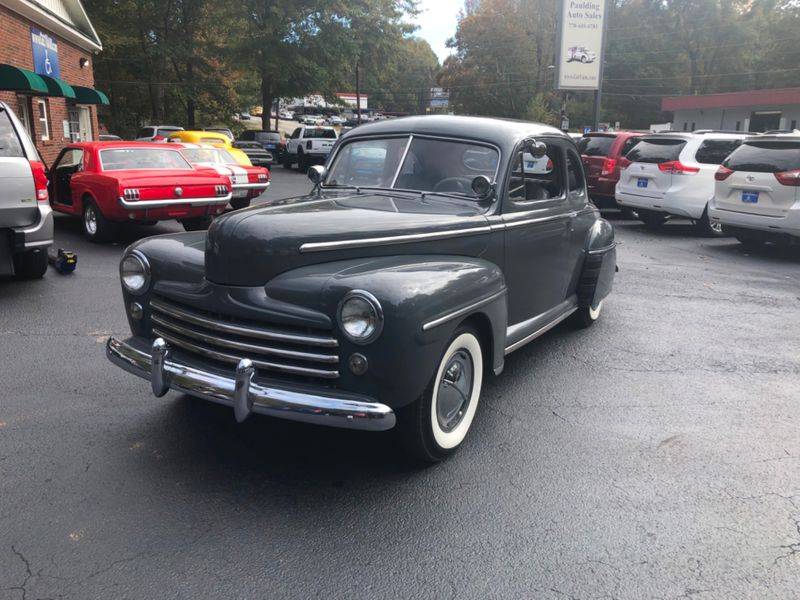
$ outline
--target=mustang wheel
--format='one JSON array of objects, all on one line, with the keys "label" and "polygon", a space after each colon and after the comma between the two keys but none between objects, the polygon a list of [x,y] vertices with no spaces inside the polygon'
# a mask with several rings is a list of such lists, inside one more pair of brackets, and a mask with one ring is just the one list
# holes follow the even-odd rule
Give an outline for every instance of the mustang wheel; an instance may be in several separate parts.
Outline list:
[{"label": "mustang wheel", "polygon": [[483,352],[476,334],[471,328],[461,328],[456,333],[443,355],[436,372],[423,397],[400,413],[400,428],[407,451],[417,458],[427,462],[437,462],[455,452],[461,445],[470,429],[479,403],[483,374]]},{"label": "mustang wheel", "polygon": [[85,199],[83,209],[82,222],[84,234],[91,242],[104,242],[111,241],[117,232],[118,228],[118,224],[106,219],[95,203],[90,199]]}]

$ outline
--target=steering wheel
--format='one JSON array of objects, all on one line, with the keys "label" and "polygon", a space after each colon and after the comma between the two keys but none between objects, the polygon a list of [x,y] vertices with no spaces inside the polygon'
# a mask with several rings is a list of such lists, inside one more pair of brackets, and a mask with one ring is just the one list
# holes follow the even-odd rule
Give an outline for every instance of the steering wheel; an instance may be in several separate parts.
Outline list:
[{"label": "steering wheel", "polygon": [[448,177],[438,182],[433,189],[434,192],[457,192],[470,195],[472,182],[469,178],[463,177]]}]

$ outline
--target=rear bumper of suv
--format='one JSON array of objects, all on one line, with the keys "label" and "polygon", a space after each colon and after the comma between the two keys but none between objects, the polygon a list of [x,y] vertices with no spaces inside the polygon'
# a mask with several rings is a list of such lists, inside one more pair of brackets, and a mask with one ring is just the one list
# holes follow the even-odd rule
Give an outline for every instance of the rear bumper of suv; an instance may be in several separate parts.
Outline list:
[{"label": "rear bumper of suv", "polygon": [[796,204],[784,217],[777,217],[746,213],[723,209],[718,207],[712,202],[709,207],[709,216],[710,220],[732,228],[752,229],[775,234],[786,234],[796,237],[800,237],[800,204]]},{"label": "rear bumper of suv", "polygon": [[40,202],[38,207],[39,213],[39,217],[35,224],[23,227],[12,228],[13,234],[14,253],[18,253],[39,248],[45,249],[53,244],[54,230],[54,224],[53,211],[49,204]]}]

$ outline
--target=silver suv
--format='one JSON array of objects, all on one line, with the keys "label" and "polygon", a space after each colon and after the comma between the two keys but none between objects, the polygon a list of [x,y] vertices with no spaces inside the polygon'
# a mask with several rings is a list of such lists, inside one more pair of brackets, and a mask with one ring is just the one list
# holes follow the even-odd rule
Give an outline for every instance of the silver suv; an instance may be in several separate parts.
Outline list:
[{"label": "silver suv", "polygon": [[20,278],[32,279],[43,277],[47,268],[47,249],[53,242],[53,215],[49,204],[48,183],[45,166],[21,123],[5,103],[0,102],[0,276],[15,275]]}]

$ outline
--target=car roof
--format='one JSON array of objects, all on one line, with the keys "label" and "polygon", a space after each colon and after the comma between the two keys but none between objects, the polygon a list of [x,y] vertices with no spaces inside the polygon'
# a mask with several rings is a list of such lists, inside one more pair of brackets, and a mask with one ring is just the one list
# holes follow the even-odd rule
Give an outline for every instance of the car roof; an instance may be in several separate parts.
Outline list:
[{"label": "car roof", "polygon": [[517,120],[482,117],[443,115],[432,115],[428,116],[414,116],[385,120],[364,124],[346,133],[347,140],[365,136],[407,134],[418,134],[480,141],[496,145],[502,149],[510,149],[525,138],[538,136],[559,137],[572,141],[570,137],[558,129],[544,124]]},{"label": "car roof", "polygon": [[745,138],[745,142],[761,141],[772,142],[800,142],[800,132],[791,132],[793,133],[770,134],[749,136]]},{"label": "car roof", "polygon": [[[67,147],[73,148],[96,149],[133,148],[149,148],[172,149],[174,145],[161,142],[135,141],[128,141],[120,140],[118,141],[91,141],[70,143]],[[179,148],[173,148],[176,150]]]},{"label": "car roof", "polygon": [[698,132],[665,132],[649,134],[644,134],[643,139],[677,139],[686,141],[701,140],[711,137],[715,139],[727,139],[734,140],[747,138],[749,134],[745,132],[738,133],[732,132],[721,132],[706,130]]}]

